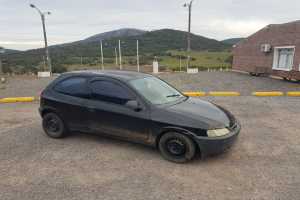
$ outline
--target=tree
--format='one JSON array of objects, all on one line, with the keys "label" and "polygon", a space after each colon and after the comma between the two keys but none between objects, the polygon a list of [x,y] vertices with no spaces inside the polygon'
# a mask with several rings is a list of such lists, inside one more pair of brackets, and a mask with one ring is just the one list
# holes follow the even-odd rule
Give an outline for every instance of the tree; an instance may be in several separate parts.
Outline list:
[{"label": "tree", "polygon": [[5,53],[5,48],[0,46],[0,54]]},{"label": "tree", "polygon": [[225,61],[226,63],[233,64],[233,55],[230,55]]}]

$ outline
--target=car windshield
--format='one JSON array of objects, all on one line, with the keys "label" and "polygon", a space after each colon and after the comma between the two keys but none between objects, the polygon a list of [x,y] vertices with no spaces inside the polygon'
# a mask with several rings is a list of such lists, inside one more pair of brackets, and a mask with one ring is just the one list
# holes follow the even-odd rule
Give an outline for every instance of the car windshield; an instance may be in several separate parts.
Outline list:
[{"label": "car windshield", "polygon": [[157,78],[153,77],[146,77],[148,78],[138,79],[130,81],[130,85],[136,90],[145,98],[153,104],[157,105],[170,103],[184,97],[180,92],[163,81]]}]

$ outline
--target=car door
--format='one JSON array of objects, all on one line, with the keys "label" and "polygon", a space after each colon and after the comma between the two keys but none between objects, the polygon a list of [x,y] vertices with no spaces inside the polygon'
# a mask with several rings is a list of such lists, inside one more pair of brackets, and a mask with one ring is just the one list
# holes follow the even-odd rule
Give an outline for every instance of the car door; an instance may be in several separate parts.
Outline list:
[{"label": "car door", "polygon": [[[87,108],[89,111],[88,119],[89,129],[97,133],[102,133],[121,138],[135,141],[139,142],[143,142],[147,141],[149,134],[149,122],[150,116],[149,111],[138,98],[133,91],[121,82],[110,78],[98,78],[90,81],[89,86],[92,92],[91,99],[87,101]],[[132,109],[125,104],[132,100],[137,100],[140,104],[140,109]]]},{"label": "car door", "polygon": [[84,116],[86,111],[84,103],[86,99],[90,98],[90,92],[88,86],[87,78],[80,76],[75,76],[68,78],[64,79],[56,84],[53,88],[55,95],[55,99],[52,104],[62,117],[65,121],[69,129],[77,131],[85,131],[87,128],[87,122]]}]

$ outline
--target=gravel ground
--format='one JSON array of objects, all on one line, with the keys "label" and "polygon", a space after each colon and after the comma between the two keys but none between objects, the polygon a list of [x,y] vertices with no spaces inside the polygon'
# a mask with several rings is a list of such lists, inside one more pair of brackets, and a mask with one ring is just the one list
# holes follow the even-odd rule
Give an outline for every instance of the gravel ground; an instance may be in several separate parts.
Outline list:
[{"label": "gravel ground", "polygon": [[[94,135],[88,135],[76,133],[62,140],[49,139],[42,131],[40,118],[37,111],[38,103],[18,104],[0,104],[0,200],[69,199],[182,199],[231,199],[277,200],[281,199],[296,200],[300,198],[300,137],[299,133],[300,125],[300,103],[299,98],[280,97],[272,98],[260,98],[248,96],[241,97],[208,97],[202,98],[219,104],[231,110],[241,122],[243,129],[237,142],[230,151],[224,154],[203,160],[197,159],[190,163],[182,165],[171,163],[162,159],[157,151],[140,145],[108,139]],[[197,77],[189,78],[182,74],[171,75],[163,77],[176,85],[177,80],[190,82],[193,78],[195,87],[217,90],[231,90],[229,82],[233,85],[240,84],[235,88],[252,90],[254,86],[246,87],[248,82],[255,83],[251,77],[232,73],[209,73],[217,78],[214,83],[205,78],[209,74],[201,74]],[[266,89],[274,88],[274,83],[286,90],[293,89],[295,84],[264,78],[260,82],[265,84],[270,81]],[[192,89],[189,83],[176,86],[181,89]],[[11,92],[4,90],[9,94],[24,94],[19,91]],[[27,81],[26,88],[35,81]],[[255,89],[264,88],[256,83]],[[242,83],[234,82],[240,79]],[[220,82],[224,82],[223,89]],[[227,81],[228,76],[233,78]]]},{"label": "gravel ground", "polygon": [[39,79],[33,76],[16,76],[12,77],[7,77],[7,81],[5,85],[0,83],[0,98],[11,97],[33,96],[38,96],[41,91],[55,78],[43,78]]},{"label": "gravel ground", "polygon": [[257,91],[284,91],[282,92],[291,91],[300,91],[300,82],[289,82],[282,80],[275,79],[267,77],[253,77],[246,74],[239,73],[233,72],[200,72],[202,73],[192,75],[188,75],[184,73],[170,74],[162,74],[160,77],[169,82],[179,89],[183,91],[203,91],[207,92],[212,91],[235,91],[239,92],[244,96],[249,96],[252,92]]},{"label": "gravel ground", "polygon": [[[296,83],[279,80],[266,77],[253,77],[246,74],[237,73],[233,72],[203,72],[193,75],[188,75],[184,73],[164,73],[159,75],[160,77],[169,82],[173,85],[179,89],[183,91],[234,91],[241,92],[241,94],[245,96],[249,96],[254,91],[300,91],[300,83],[294,82]],[[46,78],[40,79],[30,76],[24,76],[20,77],[9,77],[6,86],[0,85],[0,98],[6,97],[25,96],[38,96],[40,91],[52,80]]]}]

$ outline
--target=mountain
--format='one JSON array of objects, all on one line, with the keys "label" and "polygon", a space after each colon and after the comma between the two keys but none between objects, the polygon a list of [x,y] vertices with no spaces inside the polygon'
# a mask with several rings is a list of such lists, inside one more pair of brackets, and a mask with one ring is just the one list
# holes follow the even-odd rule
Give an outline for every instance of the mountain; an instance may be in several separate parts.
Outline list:
[{"label": "mountain", "polygon": [[4,54],[7,54],[20,52],[21,51],[11,49],[7,49],[3,47],[0,47],[0,53],[3,51]]},{"label": "mountain", "polygon": [[147,32],[145,31],[137,29],[125,28],[124,29],[120,29],[108,32],[97,34],[93,36],[87,38],[81,41],[82,42],[93,42],[98,41],[96,42],[103,40],[108,40],[112,38],[118,38],[134,36],[142,35],[143,34]]},{"label": "mountain", "polygon": [[[142,35],[138,36],[134,38],[128,38],[128,40],[134,42],[133,40],[137,39],[140,40],[142,52],[148,53],[153,53],[164,52],[170,50],[185,50],[187,45],[187,33],[183,31],[176,30],[170,29],[162,29],[160,30],[148,32]],[[222,43],[216,40],[193,34],[191,36],[191,49],[197,51],[221,51],[228,48],[228,45]]]},{"label": "mountain", "polygon": [[246,38],[231,38],[229,39],[223,40],[222,42],[229,45],[234,45],[245,39]]},{"label": "mountain", "polygon": [[[118,40],[121,40],[122,52],[122,56],[130,56],[135,58],[136,52],[136,40],[139,40],[139,47],[141,58],[141,63],[148,64],[152,62],[154,56],[161,56],[166,55],[168,50],[185,50],[187,45],[186,44],[187,33],[182,31],[167,29],[146,32],[144,31],[133,29],[123,29],[96,35],[83,40],[66,44],[50,46],[50,53],[52,62],[54,66],[63,65],[79,65],[82,61],[81,57],[85,58],[83,64],[92,65],[99,62],[100,52],[99,40],[103,40],[103,47],[105,63],[114,63],[115,50],[118,46]],[[35,49],[7,55],[6,58],[10,66],[20,66],[24,70],[34,70],[39,65],[43,65],[44,49]],[[230,49],[232,45],[225,44],[219,41],[201,36],[192,34],[191,39],[191,49],[197,51],[222,51]]]}]

